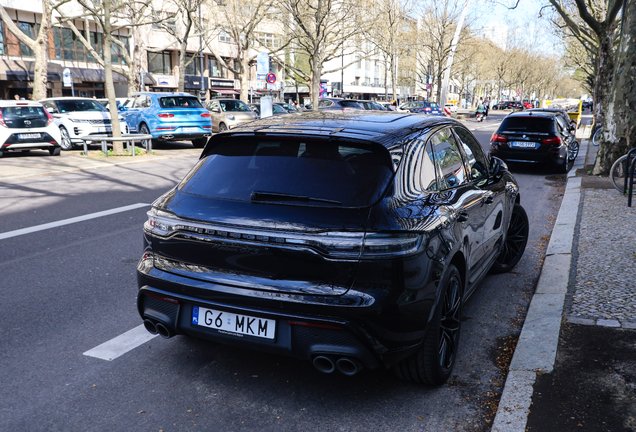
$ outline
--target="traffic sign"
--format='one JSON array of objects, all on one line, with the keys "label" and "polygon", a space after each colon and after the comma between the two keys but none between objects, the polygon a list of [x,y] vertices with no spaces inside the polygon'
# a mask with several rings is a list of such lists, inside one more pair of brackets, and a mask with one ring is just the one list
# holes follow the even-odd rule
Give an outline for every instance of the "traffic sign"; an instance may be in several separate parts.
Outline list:
[{"label": "traffic sign", "polygon": [[66,87],[71,87],[73,79],[72,80],[71,72],[69,68],[65,68],[63,71],[63,86]]},{"label": "traffic sign", "polygon": [[269,73],[266,79],[268,83],[272,84],[276,82],[276,75],[273,73]]}]

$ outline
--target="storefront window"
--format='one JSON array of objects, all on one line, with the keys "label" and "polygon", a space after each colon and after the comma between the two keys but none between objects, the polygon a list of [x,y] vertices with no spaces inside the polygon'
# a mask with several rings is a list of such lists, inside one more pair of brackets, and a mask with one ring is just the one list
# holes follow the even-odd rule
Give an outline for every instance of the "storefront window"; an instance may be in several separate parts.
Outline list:
[{"label": "storefront window", "polygon": [[171,51],[157,53],[155,52],[148,52],[148,73],[170,75],[172,75]]},{"label": "storefront window", "polygon": [[223,78],[225,77],[223,69],[221,65],[217,60],[216,58],[210,58],[209,61],[209,73],[210,77]]}]

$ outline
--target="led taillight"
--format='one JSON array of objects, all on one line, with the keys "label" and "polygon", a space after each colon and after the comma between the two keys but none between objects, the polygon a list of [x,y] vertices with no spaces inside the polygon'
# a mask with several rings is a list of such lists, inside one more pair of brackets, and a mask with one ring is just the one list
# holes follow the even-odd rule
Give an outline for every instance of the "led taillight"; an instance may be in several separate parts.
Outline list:
[{"label": "led taillight", "polygon": [[44,111],[46,114],[48,118],[47,122],[47,126],[51,124],[52,122],[53,124],[53,119],[49,112],[45,109]]},{"label": "led taillight", "polygon": [[201,117],[207,118],[211,117],[210,113],[203,113],[202,112]]},{"label": "led taillight", "polygon": [[178,300],[171,298],[148,293],[145,293],[146,296],[159,300],[176,304],[179,304]]},{"label": "led taillight", "polygon": [[425,111],[432,111],[432,109],[430,108],[425,108]]},{"label": "led taillight", "polygon": [[159,116],[157,117],[164,118],[169,118],[174,117],[174,114],[170,113],[162,113],[157,115]]},{"label": "led taillight", "polygon": [[554,138],[544,139],[540,142],[543,144],[554,146],[560,146],[562,142],[560,137],[552,137]]},{"label": "led taillight", "polygon": [[506,137],[499,135],[496,133],[494,133],[491,138],[491,142],[507,142],[508,140]]}]

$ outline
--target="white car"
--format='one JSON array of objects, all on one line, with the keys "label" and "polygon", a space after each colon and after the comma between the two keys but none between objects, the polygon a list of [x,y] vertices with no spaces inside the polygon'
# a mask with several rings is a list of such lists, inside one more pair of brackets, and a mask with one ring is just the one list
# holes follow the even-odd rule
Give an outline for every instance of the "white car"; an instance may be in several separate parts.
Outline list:
[{"label": "white car", "polygon": [[445,103],[445,108],[450,108],[451,113],[456,113],[458,109],[456,105],[448,103],[446,105]]},{"label": "white car", "polygon": [[[95,99],[76,97],[55,97],[39,101],[51,114],[61,133],[61,146],[63,150],[71,150],[73,146],[83,144],[83,142],[80,137],[91,135],[112,135],[112,130],[111,119],[109,111]],[[122,133],[128,133],[128,127],[123,117],[121,115],[119,118]]]},{"label": "white car", "polygon": [[48,150],[51,156],[59,156],[61,148],[61,134],[52,117],[40,103],[29,101],[0,101],[0,158],[6,151],[21,151],[25,152],[36,149]]}]

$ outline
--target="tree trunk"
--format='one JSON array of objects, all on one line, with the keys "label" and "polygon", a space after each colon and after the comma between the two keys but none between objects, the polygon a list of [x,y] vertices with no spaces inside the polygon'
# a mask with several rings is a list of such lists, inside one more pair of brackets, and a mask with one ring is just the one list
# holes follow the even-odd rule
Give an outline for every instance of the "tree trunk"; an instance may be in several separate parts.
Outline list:
[{"label": "tree trunk", "polygon": [[594,91],[594,125],[604,125],[607,108],[607,104],[610,94],[611,82],[614,66],[614,59],[612,54],[613,36],[613,31],[606,30],[602,37],[599,37],[599,45],[597,57],[597,70],[596,81]]},{"label": "tree trunk", "polygon": [[[113,137],[121,137],[121,132],[115,96],[115,91],[113,81],[112,60],[112,55],[111,51],[112,45],[110,7],[111,5],[110,0],[103,1],[104,13],[104,26],[103,30],[104,36],[104,55],[105,87],[106,95],[109,100],[109,110],[111,118],[112,132]],[[123,142],[115,142],[113,144],[113,150],[116,155],[123,155]]]},{"label": "tree trunk", "polygon": [[636,145],[636,46],[633,41],[636,40],[636,4],[627,1],[623,24],[623,32],[618,49],[615,55],[615,65],[613,69],[613,77],[606,111],[604,106],[598,107],[595,100],[595,111],[604,111],[603,134],[593,173],[597,175],[607,175],[614,161]]},{"label": "tree trunk", "polygon": [[177,92],[184,92],[185,86],[185,63],[186,59],[185,56],[186,52],[187,38],[180,48],[179,53],[179,63],[178,67],[179,73],[178,87]]},{"label": "tree trunk", "polygon": [[320,89],[320,82],[322,67],[322,63],[320,59],[319,60],[320,53],[316,53],[310,60],[311,70],[311,84],[310,93],[312,106],[314,111],[318,110],[319,99]]},{"label": "tree trunk", "polygon": [[244,51],[241,60],[240,82],[241,84],[240,97],[241,101],[248,103],[249,99],[249,65],[247,57],[247,51]]}]

